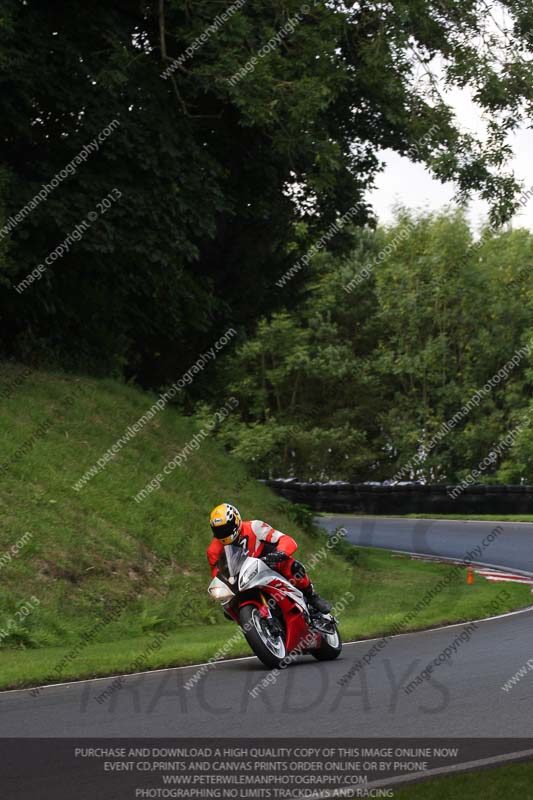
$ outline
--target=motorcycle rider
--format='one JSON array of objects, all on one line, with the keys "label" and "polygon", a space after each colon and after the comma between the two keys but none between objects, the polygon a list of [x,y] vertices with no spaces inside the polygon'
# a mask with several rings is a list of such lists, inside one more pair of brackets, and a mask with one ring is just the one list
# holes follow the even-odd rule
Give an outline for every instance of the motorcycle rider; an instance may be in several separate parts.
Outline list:
[{"label": "motorcycle rider", "polygon": [[286,578],[303,593],[309,605],[322,613],[328,613],[332,608],[331,604],[316,593],[303,565],[292,557],[297,548],[297,543],[293,538],[275,529],[267,523],[260,520],[243,521],[237,508],[228,503],[221,503],[212,510],[210,517],[210,525],[214,537],[207,550],[207,557],[214,578],[217,571],[217,563],[223,551],[224,545],[235,544],[243,547],[246,555],[262,559],[270,567],[278,572]]}]

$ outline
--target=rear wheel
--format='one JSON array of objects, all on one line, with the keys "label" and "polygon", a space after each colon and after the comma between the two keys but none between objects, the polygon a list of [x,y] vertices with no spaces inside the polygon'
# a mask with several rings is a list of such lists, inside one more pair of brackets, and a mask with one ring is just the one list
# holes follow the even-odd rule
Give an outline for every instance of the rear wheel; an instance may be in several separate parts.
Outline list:
[{"label": "rear wheel", "polygon": [[273,628],[271,620],[262,617],[256,605],[249,604],[242,607],[239,612],[240,623],[245,637],[253,652],[262,662],[266,666],[270,668],[278,668],[286,656],[285,637],[281,628],[278,634]]},{"label": "rear wheel", "polygon": [[320,647],[309,652],[318,660],[332,660],[338,657],[342,650],[342,641],[336,625],[334,625],[334,632],[327,634],[322,632],[322,641]]}]

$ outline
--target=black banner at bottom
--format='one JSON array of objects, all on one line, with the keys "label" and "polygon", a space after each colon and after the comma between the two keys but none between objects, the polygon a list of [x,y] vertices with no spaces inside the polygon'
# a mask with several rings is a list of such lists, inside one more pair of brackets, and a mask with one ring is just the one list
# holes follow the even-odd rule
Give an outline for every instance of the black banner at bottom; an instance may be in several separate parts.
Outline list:
[{"label": "black banner at bottom", "polygon": [[14,800],[151,800],[182,798],[203,800],[216,799],[321,800],[325,798],[376,798],[393,797],[397,789],[411,781],[520,760],[533,760],[533,739],[521,739],[327,738],[239,739],[235,738],[189,739],[5,739],[0,739],[0,796]]}]

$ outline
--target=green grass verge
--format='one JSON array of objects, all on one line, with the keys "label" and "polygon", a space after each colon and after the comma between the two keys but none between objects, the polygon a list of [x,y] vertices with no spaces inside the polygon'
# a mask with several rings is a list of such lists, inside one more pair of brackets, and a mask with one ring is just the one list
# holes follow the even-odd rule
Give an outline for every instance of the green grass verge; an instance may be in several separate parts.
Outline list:
[{"label": "green grass verge", "polygon": [[394,790],[394,800],[477,800],[481,797],[485,800],[500,800],[513,797],[519,800],[531,800],[533,796],[533,763],[524,763],[508,766],[488,769],[480,772],[467,773],[455,776],[423,781],[412,786]]},{"label": "green grass verge", "polygon": [[[24,376],[20,367],[5,364],[0,366],[0,450],[2,454],[0,496],[0,688],[206,660],[235,632],[206,593],[209,574],[204,551],[211,538],[207,518],[212,507],[223,499],[237,504],[246,519],[258,517],[295,536],[299,543],[298,557],[307,564],[319,550],[325,553],[310,573],[320,592],[338,603],[351,591],[354,598],[341,615],[345,639],[384,634],[448,568],[401,560],[377,551],[359,551],[343,542],[334,551],[325,548],[326,535],[313,528],[305,511],[288,503],[248,476],[246,469],[209,438],[141,504],[132,498],[162,467],[192,439],[200,423],[170,407],[155,416],[80,492],[72,486],[154,402],[154,396],[115,382],[36,372]],[[413,623],[419,628],[483,615],[486,604],[498,595],[499,587],[479,581],[473,586],[451,585]],[[529,602],[525,586],[510,587],[511,598],[501,610]],[[24,618],[19,611],[34,596],[40,603]],[[243,641],[230,654],[248,653]],[[17,554],[7,557],[15,543],[24,541]],[[160,647],[150,648],[159,637]]]},{"label": "green grass verge", "polygon": [[426,514],[420,513],[389,515],[375,515],[360,513],[353,513],[317,512],[317,516],[321,516],[325,517],[334,516],[353,518],[392,519],[434,519],[441,520],[486,521],[533,522],[533,515],[497,515],[447,514]]},{"label": "green grass verge", "polygon": [[[32,649],[12,648],[3,650],[0,662],[0,688],[15,688],[49,682],[51,675],[56,680],[85,678],[203,662],[223,651],[225,657],[251,655],[251,651],[236,626],[220,617],[217,625],[182,626],[179,630],[91,643],[83,647],[75,659],[70,659],[58,671],[57,666],[73,652],[73,646]],[[357,550],[359,564],[353,567],[352,592],[355,600],[339,616],[344,641],[375,637],[386,634],[410,612],[414,604],[435,586],[448,573],[448,567],[411,561],[406,558],[395,558],[390,553],[363,548]],[[530,596],[524,585],[497,586],[482,579],[469,586],[461,578],[450,583],[402,631],[418,630],[442,624],[464,621],[510,610],[527,604]],[[231,648],[225,646],[232,639]],[[215,604],[215,613],[221,615]]]},{"label": "green grass verge", "polygon": [[474,515],[468,514],[458,515],[450,514],[446,515],[430,514],[407,514],[405,518],[428,519],[441,519],[487,521],[533,522],[533,515],[496,515]]}]

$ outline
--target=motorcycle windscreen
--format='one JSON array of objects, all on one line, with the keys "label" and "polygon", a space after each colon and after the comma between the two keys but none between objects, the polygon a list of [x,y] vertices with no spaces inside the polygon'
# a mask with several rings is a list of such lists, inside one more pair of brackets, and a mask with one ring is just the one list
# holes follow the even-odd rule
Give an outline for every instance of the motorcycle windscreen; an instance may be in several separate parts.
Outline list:
[{"label": "motorcycle windscreen", "polygon": [[243,548],[237,545],[230,544],[224,546],[224,554],[226,559],[228,571],[228,577],[234,577],[238,575],[247,556],[246,555]]}]

